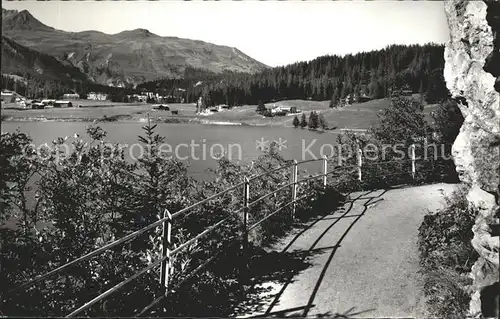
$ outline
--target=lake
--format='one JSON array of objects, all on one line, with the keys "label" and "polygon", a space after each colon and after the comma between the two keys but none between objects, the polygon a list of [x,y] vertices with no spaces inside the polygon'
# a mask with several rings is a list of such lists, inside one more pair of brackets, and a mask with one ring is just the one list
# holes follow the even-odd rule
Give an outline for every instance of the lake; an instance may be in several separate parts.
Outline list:
[{"label": "lake", "polygon": [[[209,168],[215,168],[218,154],[225,153],[234,163],[247,164],[264,153],[258,146],[267,145],[271,141],[282,142],[281,154],[287,159],[307,160],[324,155],[331,155],[332,149],[336,146],[337,133],[329,132],[322,133],[299,129],[280,127],[233,126],[188,124],[175,124],[159,123],[156,132],[166,138],[162,150],[166,155],[175,157],[184,162],[188,163],[190,175],[197,179],[205,179],[210,177]],[[89,123],[81,122],[2,122],[2,132],[12,132],[17,129],[30,135],[37,147],[47,142],[49,144],[58,137],[72,136],[77,132],[82,138],[87,139],[85,130]],[[137,158],[141,151],[138,140],[138,135],[145,135],[141,127],[146,123],[134,122],[122,122],[118,123],[99,123],[99,126],[108,131],[107,140],[127,144],[126,153],[131,157]],[[321,162],[307,163],[300,167],[310,172],[318,172],[321,168]]]}]

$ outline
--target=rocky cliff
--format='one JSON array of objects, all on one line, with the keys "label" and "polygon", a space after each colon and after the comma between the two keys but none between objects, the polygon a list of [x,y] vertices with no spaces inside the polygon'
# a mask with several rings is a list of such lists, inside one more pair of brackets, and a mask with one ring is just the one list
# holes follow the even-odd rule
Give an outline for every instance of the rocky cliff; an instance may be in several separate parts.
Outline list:
[{"label": "rocky cliff", "polygon": [[500,72],[500,0],[486,1],[449,0],[444,3],[450,31],[450,40],[445,47],[445,63],[444,76],[452,96],[458,101],[465,120],[453,147],[453,156],[461,180],[470,186],[468,197],[469,204],[475,206],[479,212],[473,229],[474,237],[471,243],[480,256],[473,266],[470,275],[473,281],[471,288],[470,317],[498,317],[499,283],[499,239],[498,226],[499,222],[500,174]]}]

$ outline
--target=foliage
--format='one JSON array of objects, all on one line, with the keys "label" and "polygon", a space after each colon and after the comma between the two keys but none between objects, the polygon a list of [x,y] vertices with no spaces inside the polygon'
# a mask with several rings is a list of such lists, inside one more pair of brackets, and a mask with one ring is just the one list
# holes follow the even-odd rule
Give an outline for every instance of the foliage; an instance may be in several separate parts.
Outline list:
[{"label": "foliage", "polygon": [[430,104],[436,103],[440,103],[448,99],[449,95],[444,78],[443,71],[442,67],[434,70],[430,73],[427,91],[425,95],[425,100]]},{"label": "foliage", "polygon": [[456,101],[449,99],[444,102],[439,104],[438,108],[432,115],[434,122],[435,131],[439,134],[441,141],[451,146],[458,135],[461,127],[463,123],[464,119]]},{"label": "foliage", "polygon": [[300,121],[297,116],[295,116],[292,123],[295,128],[299,127],[300,123]]},{"label": "foliage", "polygon": [[30,145],[33,141],[25,134],[18,131],[12,133],[2,133],[0,145],[0,164],[2,168],[2,178],[0,181],[0,224],[4,223],[13,215],[18,215],[19,220],[26,224],[30,214],[30,210],[26,206],[25,191],[29,190],[28,183],[36,170],[36,164],[31,160],[34,149]]},{"label": "foliage", "polygon": [[[363,187],[382,188],[388,185],[406,183],[417,183],[433,181],[444,181],[455,182],[457,178],[454,163],[448,158],[451,150],[451,145],[441,143],[433,138],[433,127],[427,124],[422,112],[423,107],[420,101],[411,98],[401,97],[395,97],[388,108],[379,113],[379,121],[374,127],[370,128],[366,134],[356,134],[352,132],[341,133],[338,137],[338,143],[341,147],[342,151],[341,157],[345,165],[357,165],[357,157],[358,148],[361,152],[363,169],[362,173]],[[415,144],[415,176],[412,175],[412,153],[411,144]],[[446,125],[443,120],[442,125]]]},{"label": "foliage", "polygon": [[339,94],[340,94],[337,86],[333,90],[333,91],[329,105],[330,108],[337,107],[340,99]]},{"label": "foliage", "polygon": [[261,100],[259,100],[258,105],[256,111],[257,113],[261,113],[261,114],[266,111],[266,108],[264,104]]},{"label": "foliage", "polygon": [[467,292],[467,287],[470,283],[467,275],[478,256],[477,252],[473,248],[470,242],[473,236],[472,230],[477,212],[473,211],[469,206],[466,198],[467,188],[461,185],[449,197],[445,197],[446,201],[446,207],[436,212],[427,214],[419,229],[419,249],[421,270],[424,276],[424,292],[427,297],[427,303],[433,316],[451,318],[466,318],[470,296]]},{"label": "foliage", "polygon": [[[205,199],[242,181],[242,176],[253,177],[287,163],[278,152],[275,143],[250,166],[239,166],[222,157],[215,172],[215,180],[196,183],[187,177],[185,165],[162,155],[160,148],[164,138],[155,133],[156,126],[148,122],[139,140],[145,149],[144,156],[135,162],[125,159],[123,146],[106,142],[106,132],[96,126],[87,127],[88,142],[76,135],[72,138],[59,138],[35,156],[23,156],[22,149],[32,141],[23,133],[3,134],[1,163],[8,179],[2,186],[2,201],[8,209],[2,211],[3,222],[25,213],[26,219],[16,228],[0,228],[2,234],[1,263],[2,310],[7,314],[25,316],[40,315],[59,316],[67,313],[157,260],[162,250],[161,226],[131,241],[69,268],[30,287],[5,293],[30,278],[34,278],[161,218],[165,209],[175,213],[199,200]],[[238,283],[242,277],[241,271],[246,260],[241,253],[242,223],[242,192],[240,187],[219,197],[214,198],[173,220],[173,249],[224,219],[227,220],[202,240],[195,241],[172,258],[171,292],[168,299],[157,306],[163,313],[182,315],[230,315],[231,303],[244,296],[244,286]],[[127,316],[136,313],[163,292],[159,284],[158,272],[145,273],[119,292],[108,297],[81,314],[91,316]],[[259,225],[249,234],[252,245],[265,245],[286,231],[291,224],[290,207]],[[291,189],[287,188],[254,204],[249,211],[249,225],[256,222],[291,200]],[[250,201],[254,201],[290,179],[289,170],[283,169],[255,179],[250,190]],[[298,196],[309,195],[297,208],[298,216],[306,220],[312,206],[317,213],[323,191],[318,182],[312,180],[298,187]],[[189,283],[184,282],[188,274],[215,255],[215,261],[194,276]],[[32,174],[35,196],[29,196],[25,183]],[[332,206],[332,191],[327,206]],[[341,198],[336,194],[333,199],[338,202]],[[65,148],[67,141],[72,148]]]},{"label": "foliage", "polygon": [[306,121],[306,117],[305,113],[302,113],[301,119],[300,122],[300,127],[303,128],[307,127],[308,126],[308,122]]},{"label": "foliage", "polygon": [[309,116],[308,124],[308,128],[312,130],[314,130],[318,128],[319,126],[319,122],[317,113],[314,111],[312,111]]},{"label": "foliage", "polygon": [[319,122],[318,124],[320,128],[324,129],[328,129],[328,123],[325,118],[323,114],[321,112],[318,116],[318,122]]},{"label": "foliage", "polygon": [[384,144],[395,145],[393,144],[401,143],[407,146],[411,144],[420,138],[426,138],[431,131],[424,117],[423,110],[423,105],[418,101],[410,98],[402,97],[397,97],[392,99],[390,106],[380,112],[378,124],[370,130],[375,139]]},{"label": "foliage", "polygon": [[[8,207],[19,206],[18,212],[28,217],[15,229],[0,229],[7,239],[2,246],[2,258],[3,270],[6,275],[2,280],[4,289],[10,289],[31,278],[83,255],[156,219],[160,208],[152,206],[152,201],[163,203],[174,209],[186,203],[185,191],[189,189],[183,166],[154,156],[156,143],[160,141],[151,131],[151,125],[145,128],[147,135],[140,139],[151,152],[146,151],[146,156],[137,163],[130,163],[125,160],[122,146],[104,142],[106,133],[99,128],[90,126],[87,131],[90,143],[75,135],[69,153],[63,152],[67,138],[59,138],[36,156],[27,157],[19,153],[18,144],[26,143],[26,138],[20,135],[14,136],[2,135],[2,147],[15,154],[2,162],[7,172],[12,172],[7,183],[18,186],[16,196],[1,196]],[[44,314],[57,315],[71,311],[76,305],[85,303],[90,296],[109,288],[124,276],[129,276],[147,264],[148,240],[139,239],[116,250],[108,251],[97,258],[70,268],[66,271],[43,282],[33,289],[12,293],[2,307],[4,311],[28,315]],[[133,303],[126,306],[116,306],[116,300],[110,298],[107,302],[93,308],[88,313],[98,313],[110,308],[115,309],[107,314],[116,314],[117,308],[124,314],[132,312]],[[141,291],[143,297],[154,291],[153,276],[142,277],[136,287],[151,287]],[[35,196],[27,197],[28,193],[22,186],[29,175],[35,175]],[[140,292],[132,289],[125,296],[125,300]],[[24,298],[31,298],[30,304],[18,303]],[[18,241],[19,234],[24,234],[25,241]],[[32,173],[33,166],[37,170]]]}]

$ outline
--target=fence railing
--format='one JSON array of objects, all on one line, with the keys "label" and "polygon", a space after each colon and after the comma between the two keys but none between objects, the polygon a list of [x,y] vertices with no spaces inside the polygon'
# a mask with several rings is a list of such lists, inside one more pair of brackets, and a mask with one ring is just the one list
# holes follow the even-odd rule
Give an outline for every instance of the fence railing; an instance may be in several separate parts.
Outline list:
[{"label": "fence railing", "polygon": [[[305,182],[321,178],[323,188],[327,187],[328,177],[340,169],[351,169],[348,173],[357,173],[358,182],[363,182],[363,162],[362,151],[358,149],[356,165],[345,166],[336,166],[333,170],[328,171],[328,157],[301,161],[294,160],[287,164],[254,176],[247,177],[241,182],[178,211],[172,214],[166,208],[161,219],[69,262],[31,280],[7,292],[10,293],[31,286],[72,266],[90,259],[121,244],[131,241],[155,227],[162,226],[162,245],[161,258],[153,262],[145,268],[105,291],[76,309],[65,317],[73,317],[83,312],[142,275],[160,266],[160,284],[165,293],[157,298],[140,312],[136,316],[142,315],[163,299],[173,287],[169,287],[169,283],[172,272],[172,258],[193,243],[203,238],[229,220],[229,217],[224,218],[189,240],[172,249],[172,228],[175,218],[186,217],[192,213],[194,208],[239,188],[243,189],[243,206],[233,213],[243,213],[243,223],[242,228],[243,232],[243,250],[247,251],[249,243],[249,232],[256,227],[271,217],[277,214],[286,208],[291,206],[291,218],[295,217],[297,203],[314,194],[307,194],[297,198],[298,185]],[[250,183],[255,180],[287,168],[291,170],[291,182],[283,184],[276,189],[250,202]],[[281,204],[277,209],[251,225],[249,223],[249,212],[252,206],[271,196],[288,188],[292,189],[290,201]],[[322,172],[299,180],[298,168],[301,164],[322,161]],[[401,163],[411,161],[411,172],[406,172],[416,179],[416,169],[415,146],[411,145],[411,160],[397,160],[371,164],[365,162],[365,165],[379,165],[385,163],[397,162]],[[178,284],[174,288],[191,278],[218,256],[214,255],[195,269]]]}]

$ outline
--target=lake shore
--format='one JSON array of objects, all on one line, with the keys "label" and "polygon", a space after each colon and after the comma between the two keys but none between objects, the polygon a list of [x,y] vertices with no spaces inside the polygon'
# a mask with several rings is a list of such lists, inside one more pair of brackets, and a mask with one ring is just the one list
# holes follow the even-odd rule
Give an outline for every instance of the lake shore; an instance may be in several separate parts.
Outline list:
[{"label": "lake shore", "polygon": [[[84,122],[107,123],[141,123],[147,121],[147,117],[142,117],[138,118],[130,115],[126,115],[115,117],[106,118],[80,117],[49,117],[39,116],[35,117],[29,116],[18,116],[2,115],[2,122]],[[283,127],[292,127],[294,126],[282,125],[278,125],[275,123],[250,123],[242,122],[224,121],[195,118],[176,118],[172,117],[166,118],[150,116],[150,117],[153,122],[177,124],[213,125],[224,126],[241,126],[272,127],[280,126]]]},{"label": "lake shore", "polygon": [[[286,115],[282,116],[266,117],[256,112],[256,105],[246,105],[208,114],[195,114],[196,104],[169,104],[169,110],[159,110],[151,104],[110,104],[105,106],[87,105],[83,107],[35,109],[7,108],[3,107],[1,111],[1,122],[87,122],[110,123],[142,123],[147,121],[148,116],[154,123],[164,123],[229,126],[274,127],[293,128],[293,120],[296,115],[300,119],[304,113],[307,119],[312,111],[323,114],[329,128],[337,131],[342,128],[357,129],[366,129],[378,122],[378,113],[389,106],[390,102],[388,98],[355,104],[341,108],[329,108],[329,101],[318,101],[290,100],[267,104],[266,107],[279,106],[296,107],[300,113]],[[430,105],[425,107],[424,111],[428,116],[435,107]]]},{"label": "lake shore", "polygon": [[[128,104],[99,106],[89,105],[77,108],[22,109],[18,108],[2,108],[1,113],[2,122],[60,122],[139,123],[147,121],[148,116],[154,123],[164,123],[229,126],[272,127],[293,128],[293,120],[296,115],[300,119],[304,113],[307,118],[312,111],[323,114],[330,128],[345,127],[357,129],[365,129],[373,122],[379,109],[385,107],[387,103],[377,103],[373,105],[354,105],[348,108],[336,109],[329,108],[329,101],[316,101],[291,100],[272,103],[276,105],[294,106],[302,113],[290,114],[284,116],[266,117],[256,112],[256,105],[237,106],[231,109],[209,114],[195,114],[195,104],[169,104],[170,111],[156,109],[150,104]],[[273,107],[269,103],[267,107]]]},{"label": "lake shore", "polygon": [[[288,125],[281,123],[258,123],[234,122],[211,120],[192,118],[172,118],[162,119],[153,117],[152,120],[154,123],[199,125],[216,126],[228,126],[255,127],[284,128],[301,129],[293,127],[293,125]],[[123,118],[115,120],[107,120],[91,118],[56,118],[34,117],[16,117],[2,116],[2,122],[19,123],[28,122],[37,123],[35,122],[52,123],[65,123],[63,122],[72,123],[117,123],[115,124],[124,123],[147,123],[147,118],[134,119],[132,118]],[[328,129],[318,129],[313,131],[320,133],[339,133],[342,129],[334,128],[330,128]],[[365,130],[361,129],[353,129],[356,130]],[[306,128],[305,130],[311,131]]]}]

